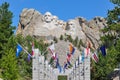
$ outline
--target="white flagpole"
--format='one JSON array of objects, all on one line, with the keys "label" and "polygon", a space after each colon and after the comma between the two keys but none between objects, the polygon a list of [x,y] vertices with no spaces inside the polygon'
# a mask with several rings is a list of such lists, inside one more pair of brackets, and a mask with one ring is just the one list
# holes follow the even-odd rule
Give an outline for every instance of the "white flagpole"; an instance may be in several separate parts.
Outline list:
[{"label": "white flagpole", "polygon": [[31,59],[32,57],[26,49],[24,48],[18,43],[17,43],[19,46],[23,48],[24,51],[29,55],[30,55]]},{"label": "white flagpole", "polygon": [[44,55],[47,51],[48,49],[47,49],[41,54]]}]

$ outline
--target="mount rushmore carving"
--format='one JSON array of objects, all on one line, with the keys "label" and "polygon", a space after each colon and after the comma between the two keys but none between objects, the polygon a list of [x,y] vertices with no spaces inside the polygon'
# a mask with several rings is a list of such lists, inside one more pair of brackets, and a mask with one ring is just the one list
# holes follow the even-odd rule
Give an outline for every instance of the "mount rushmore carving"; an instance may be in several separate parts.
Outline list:
[{"label": "mount rushmore carving", "polygon": [[102,29],[107,26],[106,21],[104,18],[100,17],[96,17],[93,19],[89,21],[88,21],[85,19],[81,17],[76,17],[75,19],[71,19],[66,22],[62,20],[60,20],[57,16],[53,15],[49,12],[44,13],[46,14],[41,14],[41,13],[33,9],[23,9],[23,10],[20,15],[20,18],[18,26],[16,33],[17,34],[23,34],[21,35],[26,36],[28,35],[36,37],[43,38],[47,41],[49,42],[49,41],[53,40],[53,37],[60,38],[61,35],[71,35],[71,36],[74,40],[77,36],[80,41],[81,39],[84,44],[88,41],[91,43],[93,48],[96,49],[98,48],[100,40],[100,36],[101,36],[104,34],[100,32],[100,29]]}]

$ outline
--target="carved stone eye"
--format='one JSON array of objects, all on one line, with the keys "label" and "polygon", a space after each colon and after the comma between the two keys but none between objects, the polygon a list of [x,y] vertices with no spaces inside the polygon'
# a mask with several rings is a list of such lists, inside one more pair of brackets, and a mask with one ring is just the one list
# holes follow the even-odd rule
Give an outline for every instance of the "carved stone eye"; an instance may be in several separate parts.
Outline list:
[{"label": "carved stone eye", "polygon": [[74,25],[71,23],[69,23],[69,25]]}]

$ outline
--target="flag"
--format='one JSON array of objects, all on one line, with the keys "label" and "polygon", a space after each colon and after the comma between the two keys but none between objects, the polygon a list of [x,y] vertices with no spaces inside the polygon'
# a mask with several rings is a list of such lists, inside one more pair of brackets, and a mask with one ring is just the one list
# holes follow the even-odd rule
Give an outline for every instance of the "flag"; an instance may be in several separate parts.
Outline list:
[{"label": "flag", "polygon": [[82,51],[81,61],[84,62],[84,51]]},{"label": "flag", "polygon": [[87,48],[91,48],[91,45],[89,41],[87,43]]},{"label": "flag", "polygon": [[72,54],[67,53],[67,62],[70,66],[71,65],[70,61],[71,55]]},{"label": "flag", "polygon": [[57,53],[53,53],[52,57],[55,61],[58,57]]},{"label": "flag", "polygon": [[90,53],[90,48],[86,48],[84,49],[85,57],[89,57],[88,56]]},{"label": "flag", "polygon": [[53,43],[52,45],[50,45],[48,49],[49,49],[52,55],[55,54],[55,47]]},{"label": "flag", "polygon": [[70,61],[71,55],[72,54],[67,54],[67,60]]},{"label": "flag", "polygon": [[57,57],[56,62],[56,66],[58,69],[60,74],[62,71],[62,69],[59,63],[59,60],[57,56],[56,59]]},{"label": "flag", "polygon": [[78,56],[78,66],[81,62],[81,56],[82,55]]},{"label": "flag", "polygon": [[67,57],[71,58],[71,54],[67,53]]},{"label": "flag", "polygon": [[78,60],[78,65],[84,61],[84,53],[82,57],[82,55],[79,55]]},{"label": "flag", "polygon": [[106,56],[106,50],[105,45],[104,45],[100,47],[101,52],[103,56]]},{"label": "flag", "polygon": [[64,69],[66,69],[68,64],[65,62],[64,63]]},{"label": "flag", "polygon": [[34,43],[32,43],[32,57],[34,54]]},{"label": "flag", "polygon": [[62,71],[62,67],[59,65],[57,68],[59,69],[59,73],[63,72]]},{"label": "flag", "polygon": [[57,57],[56,62],[56,67],[60,66],[59,65],[59,59]]},{"label": "flag", "polygon": [[97,63],[99,61],[98,56],[96,52],[95,51],[92,55],[92,59]]},{"label": "flag", "polygon": [[70,66],[71,65],[70,61],[71,60],[67,58],[67,62]]},{"label": "flag", "polygon": [[58,59],[58,55],[59,54],[55,53],[55,60]]},{"label": "flag", "polygon": [[28,54],[27,60],[30,61],[31,56],[32,55]]},{"label": "flag", "polygon": [[69,44],[69,50],[72,55],[74,54],[75,50],[75,48],[71,45],[73,44]]},{"label": "flag", "polygon": [[16,56],[17,58],[22,50],[22,48],[20,44],[19,45],[18,43],[16,52]]},{"label": "flag", "polygon": [[52,57],[55,61],[56,55],[55,57],[55,53],[53,53]]}]

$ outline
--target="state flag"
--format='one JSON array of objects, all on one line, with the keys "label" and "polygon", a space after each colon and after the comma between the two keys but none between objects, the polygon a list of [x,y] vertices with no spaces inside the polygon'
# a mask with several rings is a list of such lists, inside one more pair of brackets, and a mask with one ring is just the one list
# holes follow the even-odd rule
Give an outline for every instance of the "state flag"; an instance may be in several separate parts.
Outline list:
[{"label": "state flag", "polygon": [[22,48],[20,44],[18,44],[17,47],[16,53],[16,57],[19,57],[19,55],[22,50]]}]

